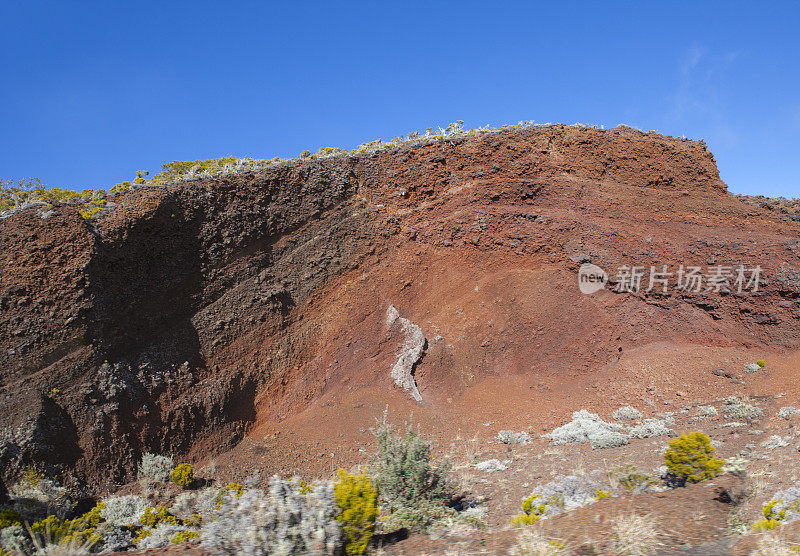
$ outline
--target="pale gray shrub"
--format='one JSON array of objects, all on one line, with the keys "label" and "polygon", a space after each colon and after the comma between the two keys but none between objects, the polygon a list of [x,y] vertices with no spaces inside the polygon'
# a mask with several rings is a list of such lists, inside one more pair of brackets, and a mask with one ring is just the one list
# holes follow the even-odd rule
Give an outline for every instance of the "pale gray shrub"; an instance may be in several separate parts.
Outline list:
[{"label": "pale gray shrub", "polygon": [[789,419],[798,412],[797,408],[790,406],[782,407],[777,413],[777,417],[784,419]]},{"label": "pale gray shrub", "polygon": [[109,529],[104,533],[100,546],[94,548],[103,553],[109,553],[123,551],[132,547],[133,547],[133,536],[131,530],[115,527]]},{"label": "pale gray shrub", "polygon": [[744,366],[744,371],[747,373],[754,373],[760,370],[761,367],[757,364],[755,363],[751,363]]},{"label": "pale gray shrub", "polygon": [[628,431],[631,437],[639,439],[644,438],[649,438],[653,437],[666,436],[672,433],[673,431],[667,427],[664,420],[656,419],[645,419],[642,423],[632,428]]},{"label": "pale gray shrub", "polygon": [[110,525],[114,527],[123,527],[132,524],[137,523],[144,513],[148,505],[147,501],[140,496],[131,494],[132,495],[115,496],[111,496],[103,500],[104,507],[100,512],[101,517]]},{"label": "pale gray shrub", "polygon": [[145,453],[142,457],[138,471],[139,478],[148,478],[160,482],[165,482],[169,479],[170,473],[175,467],[173,458],[170,456],[165,456],[149,453]]},{"label": "pale gray shrub", "polygon": [[713,406],[699,406],[698,410],[701,417],[710,417],[718,415],[718,410]]},{"label": "pale gray shrub", "polygon": [[786,510],[786,516],[784,522],[796,520],[800,518],[800,483],[777,492],[773,495],[772,500],[777,500],[779,501],[774,508],[774,512],[778,513],[783,510]]},{"label": "pale gray shrub", "polygon": [[590,443],[596,449],[620,446],[628,444],[629,436],[623,433],[623,427],[615,423],[608,423],[602,420],[597,414],[593,414],[584,409],[573,413],[572,421],[555,429],[550,433],[543,435],[555,444],[582,443]]},{"label": "pale gray shrub", "polygon": [[0,530],[0,548],[12,553],[17,552],[24,552],[24,548],[28,546],[28,539],[24,527],[20,525],[11,525]]},{"label": "pale gray shrub", "polygon": [[787,440],[778,435],[772,435],[769,439],[761,443],[762,446],[767,449],[774,449],[787,446],[788,442]]},{"label": "pale gray shrub", "polygon": [[161,522],[154,528],[146,528],[151,534],[139,540],[136,544],[136,548],[140,550],[161,548],[170,544],[173,537],[179,532],[193,530],[192,528],[184,526]]},{"label": "pale gray shrub", "polygon": [[501,443],[510,445],[515,444],[524,444],[530,442],[530,436],[525,432],[515,432],[511,430],[500,430],[496,438]]},{"label": "pale gray shrub", "polygon": [[743,419],[750,421],[759,419],[763,416],[763,412],[761,409],[735,397],[728,397],[725,401],[721,411],[730,418]]},{"label": "pale gray shrub", "polygon": [[488,472],[502,471],[508,469],[508,465],[512,462],[508,460],[501,461],[497,459],[490,459],[485,461],[480,462],[475,465],[475,468],[481,471]]},{"label": "pale gray shrub", "polygon": [[602,472],[597,471],[584,475],[578,475],[558,476],[553,480],[545,484],[537,486],[530,493],[540,495],[542,501],[547,503],[545,516],[554,515],[563,511],[568,511],[596,501],[597,491],[602,489]]},{"label": "pale gray shrub", "polygon": [[25,478],[9,489],[9,496],[14,507],[29,523],[47,515],[54,515],[63,520],[75,507],[75,503],[70,497],[67,490],[50,479],[43,477],[32,480]]},{"label": "pale gray shrub", "polygon": [[289,481],[273,476],[266,491],[256,488],[246,488],[240,497],[230,496],[224,497],[220,507],[209,520],[203,523],[200,534],[202,545],[215,554],[333,554],[342,544],[342,535],[336,517],[338,511],[335,503],[334,488],[331,482],[316,483],[310,492],[301,495],[301,483],[297,477]]},{"label": "pale gray shrub", "polygon": [[616,420],[638,420],[642,418],[642,413],[638,410],[632,406],[628,405],[620,408],[613,412],[612,417]]},{"label": "pale gray shrub", "polygon": [[675,424],[674,412],[666,412],[659,415],[659,417],[664,421],[665,425],[670,426],[674,426]]}]

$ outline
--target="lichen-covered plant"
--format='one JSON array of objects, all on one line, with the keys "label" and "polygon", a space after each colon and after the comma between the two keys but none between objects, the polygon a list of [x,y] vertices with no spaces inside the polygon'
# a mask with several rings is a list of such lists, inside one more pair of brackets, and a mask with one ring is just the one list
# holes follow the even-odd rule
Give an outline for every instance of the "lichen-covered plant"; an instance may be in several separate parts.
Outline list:
[{"label": "lichen-covered plant", "polygon": [[15,508],[28,523],[49,515],[53,515],[62,520],[75,509],[75,504],[71,499],[66,489],[47,477],[40,471],[34,467],[27,467],[18,482],[9,489],[9,495]]},{"label": "lichen-covered plant", "polygon": [[110,525],[116,527],[123,527],[130,526],[139,522],[148,507],[145,499],[137,495],[124,495],[122,496],[111,496],[104,499],[100,513],[103,519]]},{"label": "lichen-covered plant", "polygon": [[604,421],[596,414],[591,413],[584,409],[573,413],[572,421],[561,426],[544,436],[551,439],[554,444],[583,443],[589,442],[594,450],[622,446],[628,444],[630,436],[623,432],[623,427],[616,423],[609,423]]},{"label": "lichen-covered plant", "polygon": [[363,472],[356,475],[341,469],[338,472],[338,480],[335,484],[334,491],[336,503],[339,513],[337,519],[341,524],[346,537],[345,551],[348,556],[359,556],[365,553],[374,531],[378,514],[378,492],[371,479]]},{"label": "lichen-covered plant", "polygon": [[165,482],[169,479],[170,474],[174,467],[174,462],[172,456],[165,456],[149,453],[145,453],[142,457],[138,471],[139,478],[146,478],[161,482]]},{"label": "lichen-covered plant", "polygon": [[679,438],[669,441],[669,447],[664,456],[665,464],[672,475],[684,482],[696,483],[717,476],[721,471],[724,461],[719,458],[715,457],[715,448],[711,443],[710,437],[701,432],[693,432],[688,434],[682,434]]},{"label": "lichen-covered plant", "polygon": [[267,491],[254,487],[247,487],[240,496],[229,494],[211,518],[203,522],[200,533],[200,540],[205,548],[217,554],[333,554],[341,545],[342,535],[337,517],[338,510],[335,502],[334,485],[329,482],[315,483],[312,490],[302,495],[300,481],[297,477],[289,481],[273,475]]}]

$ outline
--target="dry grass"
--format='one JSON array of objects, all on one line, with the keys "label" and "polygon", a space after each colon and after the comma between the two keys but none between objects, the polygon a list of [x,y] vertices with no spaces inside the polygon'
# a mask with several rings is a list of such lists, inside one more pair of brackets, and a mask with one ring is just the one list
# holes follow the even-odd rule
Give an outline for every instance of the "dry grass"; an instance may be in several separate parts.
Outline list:
[{"label": "dry grass", "polygon": [[627,514],[618,517],[613,527],[613,553],[618,555],[635,556],[643,556],[651,553],[658,545],[658,529],[656,519],[651,515]]},{"label": "dry grass", "polygon": [[759,541],[753,554],[755,556],[787,556],[800,554],[798,543],[791,543],[784,538],[779,529],[775,532],[764,534]]},{"label": "dry grass", "polygon": [[529,529],[521,533],[518,538],[516,544],[511,550],[511,554],[518,556],[548,556],[565,554],[565,546],[563,542],[557,539],[550,539],[544,536],[540,531]]}]

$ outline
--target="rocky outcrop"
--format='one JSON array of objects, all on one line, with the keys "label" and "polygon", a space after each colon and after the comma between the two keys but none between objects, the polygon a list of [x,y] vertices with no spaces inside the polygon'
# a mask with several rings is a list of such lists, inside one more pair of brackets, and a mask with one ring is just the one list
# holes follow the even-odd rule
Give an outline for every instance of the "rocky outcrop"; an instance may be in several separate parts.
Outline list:
[{"label": "rocky outcrop", "polygon": [[[727,193],[710,151],[701,143],[623,129],[606,130],[553,126],[499,132],[353,156],[292,161],[260,172],[137,189],[115,197],[116,210],[86,222],[73,206],[31,207],[0,220],[0,457],[7,482],[27,463],[38,459],[95,487],[130,480],[142,452],[170,453],[194,460],[231,449],[258,423],[281,428],[316,403],[338,404],[363,388],[390,386],[395,380],[420,400],[414,381],[423,373],[427,404],[445,403],[482,376],[528,372],[533,362],[550,374],[588,372],[615,360],[627,348],[671,337],[712,344],[796,345],[798,251],[796,222],[773,211],[745,204]],[[772,279],[756,297],[683,292],[580,296],[573,287],[580,260],[611,269],[635,259],[656,263],[748,261],[761,264]],[[398,316],[393,320],[407,338],[400,355],[379,333],[385,315],[375,311],[388,298],[415,316],[415,325]],[[283,444],[270,453],[275,459],[289,453]],[[431,343],[420,363],[426,335]]]},{"label": "rocky outcrop", "polygon": [[400,316],[398,310],[391,304],[387,311],[386,324],[388,328],[398,327],[404,336],[404,340],[399,349],[397,360],[391,370],[390,375],[397,386],[410,393],[414,400],[420,403],[424,402],[415,382],[413,374],[414,368],[423,355],[426,344],[426,340],[421,328],[407,319]]}]

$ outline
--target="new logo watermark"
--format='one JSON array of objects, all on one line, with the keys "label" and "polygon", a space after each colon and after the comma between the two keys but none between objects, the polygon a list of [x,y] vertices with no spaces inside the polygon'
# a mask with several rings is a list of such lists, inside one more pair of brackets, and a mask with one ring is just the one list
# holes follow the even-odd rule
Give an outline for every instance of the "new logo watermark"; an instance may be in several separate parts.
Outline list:
[{"label": "new logo watermark", "polygon": [[585,262],[580,268],[578,274],[578,283],[580,291],[585,294],[593,294],[605,288],[609,282],[613,285],[612,292],[623,293],[655,292],[665,294],[671,289],[684,292],[702,293],[742,293],[746,291],[753,293],[758,291],[762,270],[760,266],[748,267],[742,264],[729,266],[723,265],[706,266],[680,265],[676,268],[667,264],[646,266],[642,265],[621,265],[612,279],[600,266]]},{"label": "new logo watermark", "polygon": [[579,268],[578,279],[580,291],[585,294],[592,294],[604,288],[608,280],[608,274],[600,267],[590,263],[585,263]]}]

